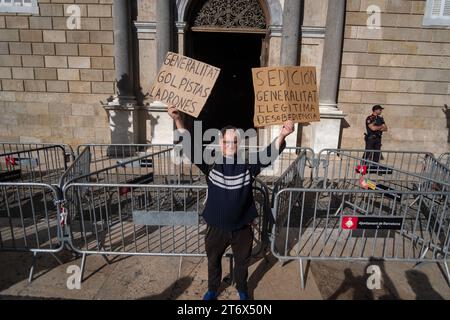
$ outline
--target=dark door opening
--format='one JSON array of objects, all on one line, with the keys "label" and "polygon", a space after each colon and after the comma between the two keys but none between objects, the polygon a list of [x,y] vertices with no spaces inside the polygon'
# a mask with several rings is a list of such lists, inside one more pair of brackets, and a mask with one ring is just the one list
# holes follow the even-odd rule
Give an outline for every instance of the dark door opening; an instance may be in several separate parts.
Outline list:
[{"label": "dark door opening", "polygon": [[220,74],[208,100],[197,120],[201,120],[203,129],[215,128],[220,129],[227,125],[231,125],[246,130],[254,127],[253,123],[254,107],[254,94],[251,68],[260,67],[260,60],[263,34],[226,33],[206,32],[191,32],[190,41],[187,52],[190,57],[215,66],[221,69]]}]

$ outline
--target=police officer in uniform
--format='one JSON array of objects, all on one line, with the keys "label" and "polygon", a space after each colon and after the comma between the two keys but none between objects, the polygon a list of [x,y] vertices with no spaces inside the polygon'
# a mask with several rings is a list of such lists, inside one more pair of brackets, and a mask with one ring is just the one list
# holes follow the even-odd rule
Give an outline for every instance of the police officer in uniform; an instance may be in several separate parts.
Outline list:
[{"label": "police officer in uniform", "polygon": [[[379,105],[375,105],[372,109],[372,114],[366,118],[366,123],[365,144],[365,150],[380,150],[381,146],[382,133],[388,130],[388,129],[382,116],[381,115],[383,107]],[[365,159],[370,160],[375,162],[379,162],[381,152],[368,152],[366,151],[364,157]]]}]

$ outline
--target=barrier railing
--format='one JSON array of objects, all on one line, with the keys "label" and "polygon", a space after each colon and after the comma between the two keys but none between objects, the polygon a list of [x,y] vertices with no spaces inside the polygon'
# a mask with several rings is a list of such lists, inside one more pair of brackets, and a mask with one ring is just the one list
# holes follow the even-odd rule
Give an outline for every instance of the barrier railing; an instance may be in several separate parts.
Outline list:
[{"label": "barrier railing", "polygon": [[57,261],[61,263],[59,259],[54,254],[62,250],[63,244],[62,230],[60,224],[60,194],[58,189],[48,184],[27,182],[29,183],[4,182],[0,182],[0,251],[27,251],[33,253],[33,258],[32,265],[30,269],[29,282],[33,277],[37,253],[51,253]]},{"label": "barrier railing", "polygon": [[67,169],[67,164],[74,159],[70,147],[65,145],[47,144],[30,144],[8,143],[0,143],[0,181],[31,182],[54,184],[58,183],[59,176]]},{"label": "barrier railing", "polygon": [[[206,225],[201,216],[207,195],[207,187],[204,175],[188,161],[180,161],[181,145],[123,145],[89,144],[78,146],[75,160],[69,146],[50,144],[24,144],[0,143],[0,251],[33,251],[33,260],[29,280],[33,277],[36,253],[50,253],[59,261],[55,254],[66,248],[82,255],[82,271],[88,254],[120,255],[204,256],[204,234]],[[310,148],[286,148],[273,164],[262,171],[253,184],[254,197],[260,217],[254,224],[255,237],[253,254],[261,254],[270,243],[273,254],[282,260],[291,259],[305,260],[320,259],[365,259],[374,258],[419,262],[430,261],[443,262],[449,277],[447,261],[449,242],[449,168],[445,164],[445,154],[438,160],[426,152],[383,151],[380,163],[365,159],[365,150],[322,150],[316,158]],[[398,225],[401,217],[401,229],[343,229],[343,218],[357,218],[367,226],[375,222],[361,218],[385,219],[386,223]],[[374,190],[362,190],[362,167],[367,171],[363,175],[375,184]],[[348,241],[354,241],[354,251],[350,251]],[[247,151],[262,150],[260,146]]]},{"label": "barrier railing", "polygon": [[446,153],[444,153],[439,156],[439,161],[443,164],[448,167],[450,167],[450,152]]},{"label": "barrier railing", "polygon": [[[450,275],[447,262],[450,242],[450,196],[449,192],[415,191],[390,191],[286,188],[281,190],[275,195],[273,211],[275,222],[272,233],[271,244],[272,253],[281,260],[299,260],[301,269],[301,285],[304,289],[303,260],[362,260],[377,259],[391,261],[424,262],[438,262],[444,264],[450,286]],[[432,205],[423,205],[425,199],[429,199]]]}]

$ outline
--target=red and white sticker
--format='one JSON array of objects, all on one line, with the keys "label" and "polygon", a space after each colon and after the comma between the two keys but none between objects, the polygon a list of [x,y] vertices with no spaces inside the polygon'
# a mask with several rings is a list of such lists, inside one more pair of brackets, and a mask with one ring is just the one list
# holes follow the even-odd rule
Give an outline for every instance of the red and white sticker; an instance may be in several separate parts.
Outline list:
[{"label": "red and white sticker", "polygon": [[5,159],[6,164],[9,165],[15,166],[16,164],[16,159],[14,157],[6,156]]},{"label": "red and white sticker", "polygon": [[131,190],[131,188],[127,187],[120,187],[119,190],[119,194],[120,196],[125,195],[127,195]]},{"label": "red and white sticker", "polygon": [[367,166],[363,165],[358,165],[356,171],[356,172],[361,174],[362,175],[366,175],[367,173]]},{"label": "red and white sticker", "polygon": [[63,207],[61,207],[61,211],[60,222],[61,227],[64,227],[67,223],[67,214],[68,214],[66,209]]},{"label": "red and white sticker", "polygon": [[350,216],[344,216],[342,219],[342,228],[346,230],[353,230],[357,229],[358,221],[358,217]]}]

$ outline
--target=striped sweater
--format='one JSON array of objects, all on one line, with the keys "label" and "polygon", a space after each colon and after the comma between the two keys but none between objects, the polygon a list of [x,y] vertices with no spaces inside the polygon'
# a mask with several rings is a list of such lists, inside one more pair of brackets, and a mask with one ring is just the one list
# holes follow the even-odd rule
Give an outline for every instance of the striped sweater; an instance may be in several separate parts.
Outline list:
[{"label": "striped sweater", "polygon": [[203,215],[204,220],[209,224],[227,231],[232,231],[237,230],[252,222],[258,215],[253,197],[252,185],[255,178],[263,168],[269,166],[282,151],[285,146],[284,142],[275,156],[271,154],[271,148],[275,146],[275,141],[264,150],[271,161],[266,164],[262,164],[259,155],[255,164],[241,163],[237,163],[236,157],[232,163],[228,163],[225,157],[222,162],[209,165],[202,163],[195,163],[199,168],[207,177],[208,191],[208,195]]}]

